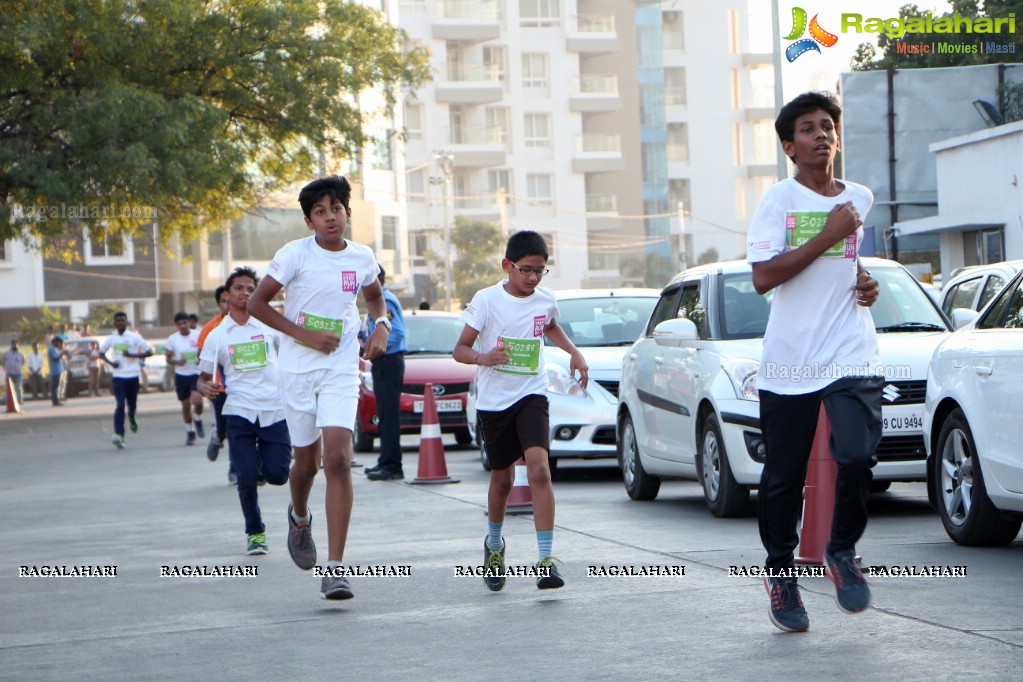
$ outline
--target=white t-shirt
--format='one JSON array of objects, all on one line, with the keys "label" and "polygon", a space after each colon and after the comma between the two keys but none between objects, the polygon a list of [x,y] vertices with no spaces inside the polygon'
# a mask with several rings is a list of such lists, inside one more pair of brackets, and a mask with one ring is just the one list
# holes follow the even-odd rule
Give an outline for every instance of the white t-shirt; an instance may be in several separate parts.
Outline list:
[{"label": "white t-shirt", "polygon": [[112,348],[114,352],[110,359],[120,364],[116,367],[111,367],[112,378],[139,378],[141,366],[140,357],[124,357],[123,352],[139,353],[153,350],[138,333],[126,329],[123,335],[116,332],[108,336],[100,346],[101,353],[105,354]]},{"label": "white t-shirt", "polygon": [[298,325],[342,332],[339,348],[329,355],[308,347],[291,338],[285,338],[280,348],[279,369],[286,372],[303,373],[320,369],[336,370],[358,374],[360,316],[356,303],[359,289],[376,281],[379,270],[372,250],[346,239],[346,248],[338,252],[328,251],[318,246],[313,235],[287,244],[277,252],[266,273],[285,288],[284,316]]},{"label": "white t-shirt", "polygon": [[223,367],[225,384],[230,386],[222,414],[240,416],[255,424],[258,417],[260,426],[268,426],[284,419],[285,415],[277,381],[278,360],[276,346],[280,345],[283,335],[251,317],[245,325],[239,325],[231,316],[227,316],[205,339],[199,362],[199,370],[213,376],[217,365]]},{"label": "white t-shirt", "polygon": [[184,365],[174,365],[176,375],[185,376],[194,376],[199,374],[199,369],[197,364],[198,356],[198,346],[199,330],[189,330],[187,336],[177,332],[168,337],[166,344],[167,351],[174,354],[172,359],[176,362],[184,358],[186,361]]},{"label": "white t-shirt", "polygon": [[[795,395],[815,392],[845,376],[872,376],[880,374],[877,339],[873,320],[868,308],[856,304],[853,290],[857,277],[857,254],[864,234],[861,227],[830,255],[822,255],[796,277],[776,287],[766,331],[756,386],[778,394]],[[823,216],[836,205],[851,201],[862,218],[866,216],[873,203],[872,191],[862,185],[842,180],[845,188],[837,197],[824,197],[791,178],[770,187],[755,212],[747,238],[747,259],[749,263],[763,262],[798,246],[800,236],[806,238],[823,225]]]},{"label": "white t-shirt", "polygon": [[554,292],[538,286],[530,296],[522,298],[511,295],[505,290],[504,282],[478,291],[461,315],[462,321],[479,332],[479,346],[481,353],[489,352],[502,343],[512,357],[510,365],[498,367],[480,366],[477,371],[477,409],[491,411],[505,409],[527,395],[548,395],[548,384],[543,355],[543,337],[546,327],[560,315]]}]

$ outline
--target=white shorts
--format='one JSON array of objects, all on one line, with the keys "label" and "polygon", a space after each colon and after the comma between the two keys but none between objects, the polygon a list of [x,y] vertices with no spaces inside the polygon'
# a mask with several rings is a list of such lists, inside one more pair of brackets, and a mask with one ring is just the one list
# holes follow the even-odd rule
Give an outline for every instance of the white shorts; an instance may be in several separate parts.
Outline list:
[{"label": "white shorts", "polygon": [[326,427],[340,427],[353,431],[356,417],[359,393],[359,376],[356,372],[331,369],[319,369],[300,374],[278,371],[278,382],[292,444],[296,447],[303,447],[313,444],[320,436],[320,429]]}]

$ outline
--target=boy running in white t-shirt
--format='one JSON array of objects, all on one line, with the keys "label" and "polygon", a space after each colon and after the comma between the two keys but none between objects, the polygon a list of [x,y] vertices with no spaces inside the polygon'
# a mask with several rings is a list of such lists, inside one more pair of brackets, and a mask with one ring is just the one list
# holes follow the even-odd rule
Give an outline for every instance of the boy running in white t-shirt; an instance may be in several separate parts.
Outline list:
[{"label": "boy running in white t-shirt", "polygon": [[[477,376],[478,397],[477,410],[492,468],[488,499],[488,535],[484,543],[484,566],[489,570],[483,581],[492,592],[504,588],[505,548],[502,532],[508,497],[514,482],[515,460],[525,457],[538,546],[538,589],[560,588],[565,584],[555,565],[552,553],[555,503],[549,465],[549,430],[548,384],[542,348],[544,335],[570,355],[570,373],[579,373],[579,383],[585,388],[588,381],[588,367],[584,358],[555,320],[560,315],[553,292],[538,285],[547,270],[548,249],[542,236],[532,231],[520,231],[510,236],[502,266],[509,279],[477,292],[460,318],[466,323],[452,355],[459,362],[478,365]],[[480,351],[473,350],[478,338]]]},{"label": "boy running in white t-shirt", "polygon": [[[326,507],[328,546],[328,568],[341,567],[352,509],[352,438],[358,401],[360,316],[356,302],[360,289],[377,327],[367,340],[363,355],[371,360],[384,353],[390,328],[373,251],[343,238],[350,218],[350,183],[341,176],[329,176],[306,185],[298,196],[307,224],[314,236],[288,243],[278,251],[248,304],[250,315],[287,335],[280,349],[278,379],[292,442],[295,446],[295,459],[290,475],[292,503],[289,507],[289,551],[297,566],[308,571],[316,564],[316,551],[311,532],[308,498],[319,465],[322,433],[322,458],[326,484]],[[347,599],[353,596],[347,577],[327,573],[321,583],[321,598]],[[282,316],[269,303],[283,288],[286,294]]]},{"label": "boy running in white t-shirt", "polygon": [[237,479],[237,489],[245,521],[247,540],[247,555],[267,554],[268,548],[258,500],[258,486],[260,471],[268,483],[281,486],[288,481],[291,458],[291,443],[281,399],[277,389],[277,347],[281,336],[250,316],[245,307],[259,280],[255,271],[247,267],[238,267],[227,279],[226,286],[230,308],[229,314],[206,338],[200,355],[198,389],[201,394],[214,401],[220,394],[220,383],[214,380],[218,366],[223,368],[224,379],[231,387],[222,411],[230,444],[230,456]]},{"label": "boy running in white t-shirt", "polygon": [[184,312],[178,312],[173,319],[178,330],[166,340],[166,362],[175,366],[175,387],[177,397],[181,404],[181,411],[186,431],[186,445],[194,445],[197,434],[200,439],[206,436],[201,417],[203,406],[203,399],[197,388],[199,369],[197,364],[199,331],[191,329],[189,315]]},{"label": "boy running in white t-shirt", "polygon": [[[858,260],[858,250],[863,237],[862,220],[874,201],[869,188],[834,177],[834,160],[839,148],[840,104],[828,93],[801,94],[782,108],[774,124],[784,151],[797,167],[796,175],[769,188],[757,209],[748,234],[747,259],[751,264],[753,282],[758,294],[774,291],[757,380],[766,456],[758,494],[760,536],[767,552],[766,567],[778,573],[793,568],[803,487],[821,403],[832,426],[831,453],[837,464],[836,500],[830,540],[824,556],[841,610],[855,614],[869,606],[870,592],[854,556],[854,546],[867,524],[867,500],[881,432],[881,393],[883,386],[874,324],[869,309],[879,294],[878,283]],[[810,625],[794,577],[783,576],[764,578],[771,600],[770,619],[782,631],[804,631]]]}]

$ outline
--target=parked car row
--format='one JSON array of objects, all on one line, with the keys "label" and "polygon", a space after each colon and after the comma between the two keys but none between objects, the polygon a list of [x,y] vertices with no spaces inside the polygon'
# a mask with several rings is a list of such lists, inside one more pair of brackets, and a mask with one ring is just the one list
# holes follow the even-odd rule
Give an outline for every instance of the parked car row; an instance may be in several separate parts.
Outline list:
[{"label": "parked car row", "polygon": [[[68,368],[68,379],[66,389],[66,397],[74,397],[88,391],[88,361],[90,345],[93,341],[102,345],[104,337],[85,337],[77,339],[70,339],[64,343],[70,357]],[[174,377],[173,369],[169,369],[161,346],[154,355],[145,359],[140,377],[140,389],[146,391],[152,388],[161,391],[173,390]],[[111,385],[111,369],[106,363],[100,362],[101,369],[100,380],[100,388],[109,389]]]}]

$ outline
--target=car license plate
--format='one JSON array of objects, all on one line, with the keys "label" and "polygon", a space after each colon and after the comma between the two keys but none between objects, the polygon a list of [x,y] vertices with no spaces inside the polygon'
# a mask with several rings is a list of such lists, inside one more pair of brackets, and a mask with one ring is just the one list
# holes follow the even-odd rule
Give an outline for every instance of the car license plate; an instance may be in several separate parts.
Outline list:
[{"label": "car license plate", "polygon": [[[460,400],[455,399],[453,400],[436,400],[435,402],[436,408],[438,412],[456,412],[462,410],[462,404]],[[414,413],[422,413],[424,408],[424,400],[414,401]]]},{"label": "car license plate", "polygon": [[909,432],[918,432],[922,430],[923,426],[922,414],[916,412],[909,412],[897,414],[887,415],[883,417],[883,434],[893,434]]}]

